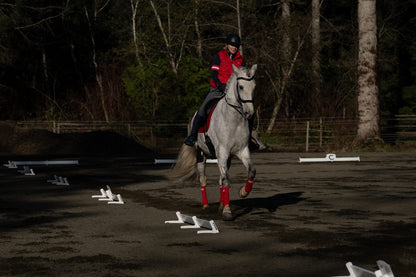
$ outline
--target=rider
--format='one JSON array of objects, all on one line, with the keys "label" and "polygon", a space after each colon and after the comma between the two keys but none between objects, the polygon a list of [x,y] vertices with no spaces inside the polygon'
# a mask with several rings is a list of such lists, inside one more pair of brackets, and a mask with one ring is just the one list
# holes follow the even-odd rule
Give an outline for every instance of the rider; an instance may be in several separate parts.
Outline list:
[{"label": "rider", "polygon": [[[206,107],[213,107],[225,94],[226,84],[233,71],[232,64],[233,64],[237,67],[245,66],[245,60],[238,50],[238,49],[241,44],[241,38],[236,34],[230,33],[226,38],[226,47],[215,55],[211,68],[212,78],[210,82],[211,88],[203,103],[197,112],[194,118],[190,134],[184,143],[189,146],[193,146],[197,140],[198,129],[204,124],[207,117],[209,109]],[[252,120],[249,120],[250,128],[252,125]],[[250,142],[252,145],[252,141],[250,138]],[[257,148],[256,144],[253,148]]]}]

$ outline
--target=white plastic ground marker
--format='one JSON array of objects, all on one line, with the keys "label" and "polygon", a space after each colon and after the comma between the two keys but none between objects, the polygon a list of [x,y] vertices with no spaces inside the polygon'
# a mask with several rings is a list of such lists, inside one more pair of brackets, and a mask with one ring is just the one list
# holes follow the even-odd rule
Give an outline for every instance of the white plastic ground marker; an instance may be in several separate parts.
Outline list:
[{"label": "white plastic ground marker", "polygon": [[182,224],[186,223],[191,225],[184,225],[179,228],[184,229],[194,229],[205,228],[209,230],[201,230],[197,231],[197,234],[212,233],[219,233],[219,229],[218,228],[213,220],[209,221],[202,219],[198,218],[195,216],[191,216],[183,214],[182,214],[178,211],[177,210],[176,215],[178,219],[176,220],[165,221],[165,223],[177,223]]},{"label": "white plastic ground marker", "polygon": [[116,197],[116,199],[112,199],[114,200],[108,202],[108,204],[124,204],[124,202],[120,194],[117,194]]},{"label": "white plastic ground marker", "polygon": [[[155,159],[154,162],[154,164],[173,164],[177,162],[177,160],[175,159]],[[217,159],[208,159],[207,158],[206,163],[218,163]]]},{"label": "white plastic ground marker", "polygon": [[34,171],[32,170],[34,169],[30,169],[29,166],[25,166],[24,165],[23,170],[18,170],[18,172],[23,174],[26,175],[35,175]]},{"label": "white plastic ground marker", "polygon": [[345,276],[333,276],[336,277],[394,277],[394,275],[390,267],[390,265],[385,262],[381,260],[380,260],[376,262],[379,268],[380,269],[374,272],[368,270],[357,266],[352,264],[351,262],[346,263],[346,266],[350,274],[351,275]]},{"label": "white plastic ground marker", "polygon": [[20,165],[26,166],[33,165],[71,165],[75,164],[77,165],[79,164],[78,160],[66,160],[46,161],[10,161],[9,159],[8,164],[4,164],[4,166],[11,168],[15,168]]},{"label": "white plastic ground marker", "polygon": [[94,198],[98,198],[99,201],[107,201],[108,204],[123,204],[125,203],[120,194],[114,194],[111,190],[111,189],[107,184],[107,190],[105,190],[101,188],[100,191],[101,194],[99,195],[93,195],[90,197]]},{"label": "white plastic ground marker", "polygon": [[48,180],[46,181],[56,185],[69,186],[69,183],[66,177],[62,177],[60,176],[54,175],[54,179],[52,180]]},{"label": "white plastic ground marker", "polygon": [[306,162],[326,162],[345,161],[360,161],[360,157],[336,157],[336,154],[330,153],[325,155],[327,156],[324,158],[299,158],[299,163]]},{"label": "white plastic ground marker", "polygon": [[105,193],[104,189],[100,188],[102,189],[100,189],[101,195],[92,195],[92,198],[103,198],[107,197],[106,192]]}]

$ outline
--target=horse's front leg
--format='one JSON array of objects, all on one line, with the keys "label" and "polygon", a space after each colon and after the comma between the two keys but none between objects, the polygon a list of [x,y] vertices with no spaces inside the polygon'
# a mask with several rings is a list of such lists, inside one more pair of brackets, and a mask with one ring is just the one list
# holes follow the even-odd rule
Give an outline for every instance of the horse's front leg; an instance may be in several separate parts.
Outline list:
[{"label": "horse's front leg", "polygon": [[221,155],[219,152],[218,159],[218,166],[219,168],[222,187],[221,195],[222,199],[223,208],[222,213],[223,220],[230,221],[228,220],[233,220],[233,218],[230,207],[229,193],[229,189],[228,166],[229,159],[228,155]]},{"label": "horse's front leg", "polygon": [[239,196],[243,198],[247,197],[250,192],[251,192],[254,181],[255,175],[256,175],[256,171],[252,163],[250,153],[248,147],[247,147],[243,149],[239,155],[237,155],[239,158],[243,163],[246,168],[248,173],[248,177],[246,185],[241,187],[239,191]]},{"label": "horse's front leg", "polygon": [[202,153],[201,149],[197,149],[197,170],[200,183],[201,187],[202,199],[202,208],[205,209],[208,207],[208,202],[206,190],[207,180],[205,173],[206,159],[206,158]]}]

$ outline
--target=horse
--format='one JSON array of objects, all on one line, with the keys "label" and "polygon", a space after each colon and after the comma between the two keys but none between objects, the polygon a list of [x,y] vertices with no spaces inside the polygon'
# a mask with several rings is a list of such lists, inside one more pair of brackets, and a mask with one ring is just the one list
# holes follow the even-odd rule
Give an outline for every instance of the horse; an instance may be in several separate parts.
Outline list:
[{"label": "horse", "polygon": [[225,96],[219,100],[213,111],[212,111],[208,130],[204,133],[198,133],[198,138],[196,144],[192,147],[184,144],[179,152],[176,164],[169,174],[169,178],[183,181],[198,177],[201,185],[202,199],[202,206],[204,209],[208,207],[208,203],[206,191],[207,180],[205,174],[205,166],[207,158],[217,158],[220,175],[219,183],[220,187],[220,207],[219,209],[222,213],[223,220],[233,220],[233,216],[230,208],[229,191],[230,182],[228,174],[231,163],[231,159],[234,155],[241,160],[247,171],[247,183],[239,189],[239,196],[243,198],[248,196],[252,189],[256,171],[252,163],[248,144],[250,136],[248,119],[254,114],[254,95],[255,83],[254,76],[257,69],[257,63],[250,68],[242,67],[238,68],[233,65],[233,71],[226,85]]}]

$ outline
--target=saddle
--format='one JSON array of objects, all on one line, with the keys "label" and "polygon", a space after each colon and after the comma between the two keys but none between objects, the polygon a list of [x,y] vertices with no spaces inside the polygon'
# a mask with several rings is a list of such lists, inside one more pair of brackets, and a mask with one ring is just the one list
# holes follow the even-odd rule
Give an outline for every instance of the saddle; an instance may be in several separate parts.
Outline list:
[{"label": "saddle", "polygon": [[198,129],[198,133],[206,133],[208,131],[210,124],[211,117],[216,107],[216,105],[214,105],[209,112],[207,119],[206,119],[204,124]]}]

